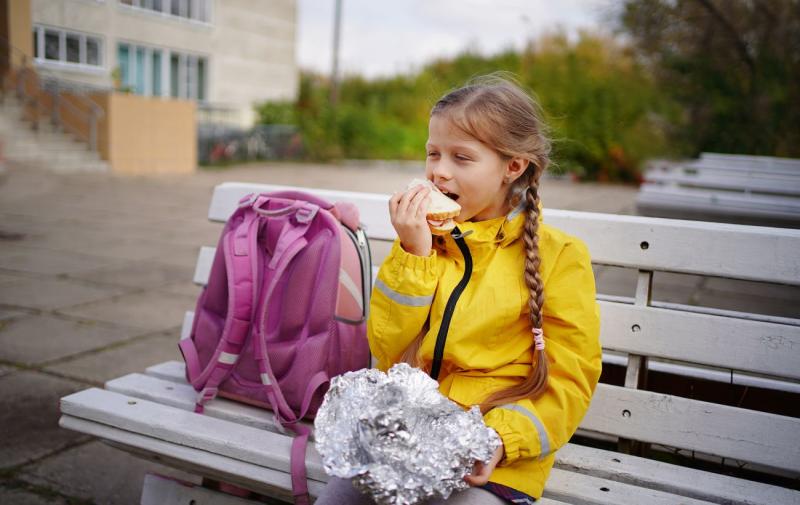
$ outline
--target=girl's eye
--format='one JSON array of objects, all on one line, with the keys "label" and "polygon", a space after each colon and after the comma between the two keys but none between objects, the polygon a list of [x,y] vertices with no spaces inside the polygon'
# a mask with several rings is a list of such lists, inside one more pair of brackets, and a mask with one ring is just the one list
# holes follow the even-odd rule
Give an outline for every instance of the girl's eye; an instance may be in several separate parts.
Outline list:
[{"label": "girl's eye", "polygon": [[438,152],[428,152],[427,155],[429,157],[433,157],[438,155]]},{"label": "girl's eye", "polygon": [[461,161],[470,161],[470,158],[466,156],[462,155],[456,155],[455,158]]}]

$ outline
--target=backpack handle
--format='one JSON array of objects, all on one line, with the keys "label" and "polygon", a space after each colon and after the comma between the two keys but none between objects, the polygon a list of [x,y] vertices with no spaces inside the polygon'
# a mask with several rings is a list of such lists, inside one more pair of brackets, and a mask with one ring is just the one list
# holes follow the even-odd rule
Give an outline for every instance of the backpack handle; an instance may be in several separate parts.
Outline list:
[{"label": "backpack handle", "polygon": [[[291,200],[298,200],[307,202],[318,206],[326,210],[330,210],[334,207],[330,202],[314,195],[308,193],[297,191],[286,190],[286,191],[269,192],[269,198],[277,198]],[[261,196],[266,196],[262,194]]]}]

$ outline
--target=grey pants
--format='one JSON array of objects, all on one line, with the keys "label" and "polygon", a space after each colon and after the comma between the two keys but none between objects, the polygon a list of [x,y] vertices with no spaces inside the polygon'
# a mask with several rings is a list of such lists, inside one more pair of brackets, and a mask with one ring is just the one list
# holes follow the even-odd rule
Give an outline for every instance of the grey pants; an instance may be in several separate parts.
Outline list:
[{"label": "grey pants", "polygon": [[[374,505],[372,499],[362,494],[353,487],[350,480],[331,477],[314,505]],[[481,488],[472,488],[452,495],[446,500],[439,499],[426,502],[426,505],[438,505],[442,504],[453,505],[506,505],[506,502],[493,494]]]}]

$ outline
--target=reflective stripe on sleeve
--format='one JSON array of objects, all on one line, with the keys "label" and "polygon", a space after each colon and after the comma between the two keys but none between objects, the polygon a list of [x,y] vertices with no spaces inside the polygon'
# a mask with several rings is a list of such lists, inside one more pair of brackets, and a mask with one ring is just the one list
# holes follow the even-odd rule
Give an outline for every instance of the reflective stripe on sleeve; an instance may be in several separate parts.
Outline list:
[{"label": "reflective stripe on sleeve", "polygon": [[375,282],[375,287],[391,300],[397,303],[408,306],[417,307],[421,307],[428,306],[432,303],[433,295],[427,296],[414,296],[404,295],[389,288],[382,280],[378,279]]},{"label": "reflective stripe on sleeve", "polygon": [[539,437],[541,448],[541,452],[539,459],[543,458],[550,454],[551,451],[549,438],[541,421],[530,411],[518,405],[512,404],[501,405],[500,408],[511,410],[521,413],[531,420],[536,428]]}]

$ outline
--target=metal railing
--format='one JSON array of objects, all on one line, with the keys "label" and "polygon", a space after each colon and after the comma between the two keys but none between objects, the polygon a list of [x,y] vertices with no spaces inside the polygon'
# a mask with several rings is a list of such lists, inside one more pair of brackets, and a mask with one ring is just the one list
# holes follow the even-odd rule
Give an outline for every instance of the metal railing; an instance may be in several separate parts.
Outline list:
[{"label": "metal railing", "polygon": [[35,69],[29,56],[4,38],[0,36],[0,68],[3,72],[1,92],[3,100],[8,92],[14,92],[22,104],[24,118],[30,121],[34,130],[40,130],[40,118],[48,116],[53,125],[74,135],[81,140],[87,143],[89,150],[98,151],[98,124],[105,114],[103,108],[90,98],[86,93],[111,91],[111,88],[98,87],[66,79],[44,69]]}]

